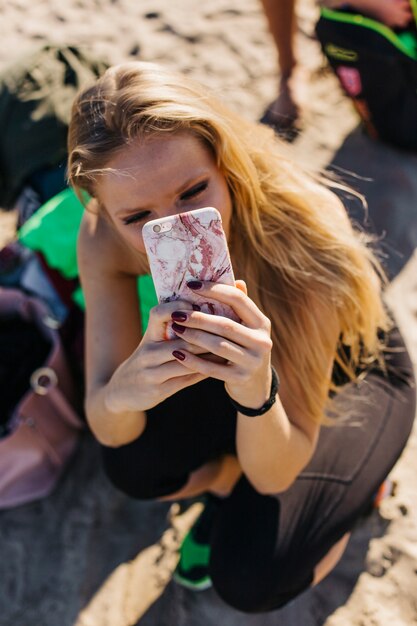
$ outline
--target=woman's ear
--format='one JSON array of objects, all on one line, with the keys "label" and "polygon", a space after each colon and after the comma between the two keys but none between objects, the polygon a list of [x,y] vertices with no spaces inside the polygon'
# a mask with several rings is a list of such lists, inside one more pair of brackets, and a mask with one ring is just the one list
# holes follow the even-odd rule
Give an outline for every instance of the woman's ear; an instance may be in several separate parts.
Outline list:
[{"label": "woman's ear", "polygon": [[90,197],[88,201],[85,205],[85,209],[91,214],[98,216],[102,210],[97,199],[93,197]]},{"label": "woman's ear", "polygon": [[246,296],[247,294],[247,287],[245,281],[241,280],[236,280],[235,283],[236,288],[240,289]]}]

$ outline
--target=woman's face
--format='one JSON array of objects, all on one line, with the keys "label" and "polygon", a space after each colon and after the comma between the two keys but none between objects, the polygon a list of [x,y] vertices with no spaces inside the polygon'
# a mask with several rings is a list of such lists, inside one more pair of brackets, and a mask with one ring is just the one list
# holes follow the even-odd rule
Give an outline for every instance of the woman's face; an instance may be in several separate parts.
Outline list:
[{"label": "woman's face", "polygon": [[170,135],[152,137],[145,142],[129,145],[106,165],[114,170],[100,179],[97,185],[97,195],[115,228],[125,241],[136,250],[140,252],[145,252],[142,236],[142,227],[147,221],[209,206],[217,208],[221,214],[224,230],[228,238],[232,206],[231,198],[224,175],[220,172],[210,151],[192,135],[184,132]]}]

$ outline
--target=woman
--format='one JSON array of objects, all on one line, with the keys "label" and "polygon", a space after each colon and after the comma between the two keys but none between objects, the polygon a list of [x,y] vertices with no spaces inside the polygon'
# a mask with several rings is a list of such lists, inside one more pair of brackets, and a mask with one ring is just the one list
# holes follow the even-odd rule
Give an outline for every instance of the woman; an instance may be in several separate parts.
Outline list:
[{"label": "woman", "polygon": [[[110,69],[94,86],[81,93],[74,104],[69,136],[69,179],[82,196],[84,190],[92,197],[80,231],[78,252],[81,277],[87,304],[86,412],[92,430],[102,446],[105,469],[115,485],[134,498],[179,499],[203,493],[210,496],[203,514],[184,542],[176,578],[193,588],[205,588],[211,581],[225,601],[244,612],[273,611],[325,576],[339,559],[353,524],[368,506],[405,446],[415,413],[411,366],[398,332],[394,330],[382,303],[378,265],[362,236],[355,234],[335,193],[287,159],[270,129],[249,123],[223,107],[203,87],[150,63],[130,63]],[[149,270],[140,229],[147,220],[211,205],[220,210],[237,278],[236,287],[195,281],[188,286],[234,308],[242,324],[197,311],[186,301],[160,304],[151,310],[148,327],[142,336],[136,280]],[[330,410],[339,417],[339,426],[321,428]],[[177,339],[164,341],[166,323],[174,321]],[[384,337],[396,349],[383,359]]]}]

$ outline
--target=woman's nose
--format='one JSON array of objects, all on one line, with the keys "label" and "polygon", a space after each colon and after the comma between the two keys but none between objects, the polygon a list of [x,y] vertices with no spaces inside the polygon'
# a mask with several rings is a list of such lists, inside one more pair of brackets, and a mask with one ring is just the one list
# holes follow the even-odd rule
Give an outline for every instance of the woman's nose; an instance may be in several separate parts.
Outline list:
[{"label": "woman's nose", "polygon": [[179,214],[181,211],[179,208],[174,205],[170,206],[167,206],[162,209],[160,215],[160,217],[173,217]]}]

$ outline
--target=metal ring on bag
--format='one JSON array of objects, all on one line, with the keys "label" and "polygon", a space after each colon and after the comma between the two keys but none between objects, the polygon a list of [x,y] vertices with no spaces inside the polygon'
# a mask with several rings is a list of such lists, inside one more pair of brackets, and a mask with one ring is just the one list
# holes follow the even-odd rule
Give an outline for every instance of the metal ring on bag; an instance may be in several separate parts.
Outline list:
[{"label": "metal ring on bag", "polygon": [[62,325],[60,321],[51,315],[46,315],[42,318],[42,322],[49,328],[54,330],[59,329]]},{"label": "metal ring on bag", "polygon": [[30,378],[30,384],[34,392],[40,395],[45,395],[49,392],[50,388],[56,387],[58,383],[58,379],[57,375],[54,370],[48,367],[41,367],[33,372]]}]

